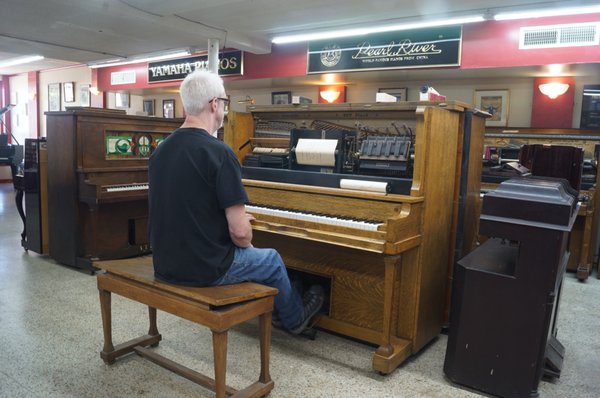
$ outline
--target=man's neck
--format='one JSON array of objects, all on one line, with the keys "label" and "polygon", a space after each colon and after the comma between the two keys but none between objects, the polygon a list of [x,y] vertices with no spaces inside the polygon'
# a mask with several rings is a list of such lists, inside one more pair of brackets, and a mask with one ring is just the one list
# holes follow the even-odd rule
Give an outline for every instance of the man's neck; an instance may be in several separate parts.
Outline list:
[{"label": "man's neck", "polygon": [[184,128],[194,128],[206,130],[210,134],[213,129],[208,121],[204,117],[200,116],[195,116],[187,115],[183,124],[179,127]]}]

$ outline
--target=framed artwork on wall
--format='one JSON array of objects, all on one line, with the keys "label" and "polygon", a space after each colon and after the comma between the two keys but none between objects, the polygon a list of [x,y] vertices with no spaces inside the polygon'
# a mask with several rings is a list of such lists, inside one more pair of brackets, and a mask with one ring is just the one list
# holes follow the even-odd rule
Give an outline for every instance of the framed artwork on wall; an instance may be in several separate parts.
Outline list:
[{"label": "framed artwork on wall", "polygon": [[48,85],[48,111],[61,111],[61,83],[52,83]]},{"label": "framed artwork on wall", "polygon": [[580,124],[580,128],[600,128],[600,85],[584,85],[582,100],[582,104]]},{"label": "framed artwork on wall", "polygon": [[67,82],[63,83],[63,88],[64,102],[66,103],[70,103],[75,102],[74,89],[75,83],[73,82]]},{"label": "framed artwork on wall", "polygon": [[174,118],[175,116],[175,100],[173,99],[169,99],[167,100],[163,100],[162,105],[163,103],[163,117],[166,118]]},{"label": "framed artwork on wall", "polygon": [[143,111],[149,116],[153,116],[155,113],[154,109],[155,107],[155,100],[153,99],[149,99],[151,100],[143,100]]},{"label": "framed artwork on wall", "polygon": [[272,104],[290,104],[292,99],[291,91],[284,91],[280,92],[272,92]]},{"label": "framed artwork on wall", "polygon": [[91,106],[90,91],[90,85],[88,84],[83,84],[80,86],[79,93],[79,101],[81,106],[87,107]]},{"label": "framed artwork on wall", "polygon": [[474,99],[475,107],[491,114],[492,116],[486,120],[486,126],[506,126],[507,124],[509,107],[509,91],[505,89],[501,90],[475,90],[475,95]]},{"label": "framed artwork on wall", "polygon": [[129,97],[129,93],[122,92],[118,92],[116,93],[115,94],[115,106],[118,108],[129,108],[130,104]]}]

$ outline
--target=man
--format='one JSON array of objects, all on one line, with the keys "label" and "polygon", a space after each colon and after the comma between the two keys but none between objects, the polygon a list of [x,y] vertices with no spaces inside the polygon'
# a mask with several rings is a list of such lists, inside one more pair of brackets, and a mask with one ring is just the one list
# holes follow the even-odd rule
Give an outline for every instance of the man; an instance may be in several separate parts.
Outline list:
[{"label": "man", "polygon": [[216,138],[218,128],[222,126],[228,101],[220,76],[204,71],[197,71],[188,75],[181,84],[180,93],[186,115],[183,125],[162,142],[151,156],[149,163],[149,231],[156,277],[170,283],[194,286],[220,285],[251,281],[265,284],[279,289],[275,302],[274,314],[285,328],[296,334],[301,333],[324,303],[323,287],[314,286],[309,289],[302,300],[298,292],[292,287],[282,260],[274,249],[257,249],[252,246],[252,215],[245,213],[245,204],[248,200],[241,178],[240,166],[233,150]]}]

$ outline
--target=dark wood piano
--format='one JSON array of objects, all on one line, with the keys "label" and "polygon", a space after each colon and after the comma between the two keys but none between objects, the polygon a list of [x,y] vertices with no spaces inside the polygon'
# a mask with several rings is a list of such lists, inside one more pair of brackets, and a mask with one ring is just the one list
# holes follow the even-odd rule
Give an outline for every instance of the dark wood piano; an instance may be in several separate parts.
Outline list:
[{"label": "dark wood piano", "polygon": [[93,108],[72,108],[63,112],[47,112],[48,203],[49,215],[49,253],[52,258],[61,263],[93,272],[92,261],[99,260],[125,258],[150,252],[147,230],[148,208],[147,204],[148,158],[155,147],[183,122],[179,119],[166,119],[126,115],[124,111]]},{"label": "dark wood piano", "polygon": [[[247,211],[254,214],[254,244],[259,247],[272,247],[278,250],[290,270],[325,284],[330,297],[317,323],[318,327],[377,345],[373,358],[373,368],[383,374],[389,373],[410,356],[417,352],[440,333],[448,307],[449,282],[454,260],[470,251],[476,240],[483,140],[484,118],[470,110],[468,105],[456,102],[436,103],[402,103],[365,104],[249,106],[248,113],[229,113],[225,124],[224,139],[237,153],[243,168],[244,183],[251,202]],[[329,166],[306,165],[305,144],[319,136],[326,140],[339,139],[337,147],[324,162]],[[372,191],[352,187],[341,188],[342,180],[357,180],[361,184],[383,187]]]}]

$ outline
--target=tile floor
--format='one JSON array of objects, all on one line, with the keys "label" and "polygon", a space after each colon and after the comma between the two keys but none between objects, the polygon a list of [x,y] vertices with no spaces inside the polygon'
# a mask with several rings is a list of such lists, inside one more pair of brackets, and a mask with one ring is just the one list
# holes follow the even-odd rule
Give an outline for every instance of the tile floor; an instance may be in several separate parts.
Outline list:
[{"label": "tile floor", "polygon": [[[103,341],[98,296],[94,277],[56,263],[46,256],[24,252],[20,245],[21,222],[16,211],[12,184],[0,184],[0,397],[91,397],[213,397],[212,393],[136,355],[131,355],[110,366],[105,365],[99,356]],[[443,366],[447,337],[442,334],[422,351],[388,376],[379,375],[371,369],[372,346],[323,332],[313,341],[273,330],[270,372],[276,384],[269,397],[479,397],[479,393],[454,386],[444,377]],[[594,273],[585,283],[578,282],[571,273],[566,275],[559,319],[559,339],[567,349],[562,376],[553,383],[540,382],[540,397],[600,397],[600,282]],[[212,374],[211,336],[208,330],[159,311],[158,324],[164,339],[156,350],[201,372]],[[257,322],[249,322],[230,332],[229,348],[228,383],[235,388],[245,387],[258,377]],[[138,336],[147,330],[147,312],[143,306],[113,295],[114,343]]]}]

